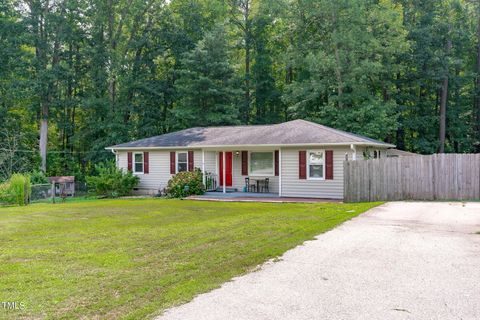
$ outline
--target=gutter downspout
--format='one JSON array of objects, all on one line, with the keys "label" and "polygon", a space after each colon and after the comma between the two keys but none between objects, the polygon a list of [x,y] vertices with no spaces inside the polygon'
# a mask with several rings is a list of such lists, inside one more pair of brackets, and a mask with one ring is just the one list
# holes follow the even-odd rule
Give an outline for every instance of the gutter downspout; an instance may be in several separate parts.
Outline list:
[{"label": "gutter downspout", "polygon": [[279,148],[279,159],[278,164],[279,168],[279,197],[282,197],[282,155],[281,148]]},{"label": "gutter downspout", "polygon": [[118,157],[116,151],[113,149],[111,149],[111,151],[115,156],[115,162],[117,169],[118,167]]},{"label": "gutter downspout", "polygon": [[356,159],[356,147],[353,143],[352,145],[351,143],[350,148],[352,151],[352,160],[355,161]]},{"label": "gutter downspout", "polygon": [[206,182],[205,165],[205,152],[203,148],[202,150],[202,181],[204,186],[206,187]]},{"label": "gutter downspout", "polygon": [[226,151],[223,151],[222,161],[223,163],[223,173],[222,171],[223,179],[223,192],[225,195],[226,191]]}]

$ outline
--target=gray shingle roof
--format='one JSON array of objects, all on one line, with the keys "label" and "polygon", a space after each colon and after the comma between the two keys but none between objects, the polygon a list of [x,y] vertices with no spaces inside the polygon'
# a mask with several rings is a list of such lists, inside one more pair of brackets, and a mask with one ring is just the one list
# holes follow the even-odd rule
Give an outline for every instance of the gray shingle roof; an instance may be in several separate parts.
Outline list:
[{"label": "gray shingle roof", "polygon": [[402,150],[396,149],[389,149],[387,152],[387,156],[390,157],[398,157],[413,156],[417,156],[421,154],[419,154],[410,152]]},{"label": "gray shingle roof", "polygon": [[107,149],[128,148],[197,147],[216,146],[283,145],[320,144],[350,144],[375,145],[382,145],[386,147],[394,147],[392,145],[366,137],[342,131],[318,124],[303,120],[294,120],[278,124],[266,125],[238,126],[206,127],[197,127],[139,140],[116,145]]}]

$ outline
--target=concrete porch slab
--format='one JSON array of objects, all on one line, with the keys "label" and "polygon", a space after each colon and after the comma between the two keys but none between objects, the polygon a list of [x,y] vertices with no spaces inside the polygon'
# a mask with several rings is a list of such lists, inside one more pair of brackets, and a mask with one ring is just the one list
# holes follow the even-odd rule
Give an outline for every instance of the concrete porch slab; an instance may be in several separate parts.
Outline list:
[{"label": "concrete porch slab", "polygon": [[203,195],[190,196],[185,199],[193,200],[208,201],[233,202],[257,202],[280,203],[306,203],[329,202],[341,202],[341,200],[331,199],[306,198],[288,197],[279,197],[279,195],[275,193],[258,193],[236,192],[223,193],[221,192],[207,192]]}]

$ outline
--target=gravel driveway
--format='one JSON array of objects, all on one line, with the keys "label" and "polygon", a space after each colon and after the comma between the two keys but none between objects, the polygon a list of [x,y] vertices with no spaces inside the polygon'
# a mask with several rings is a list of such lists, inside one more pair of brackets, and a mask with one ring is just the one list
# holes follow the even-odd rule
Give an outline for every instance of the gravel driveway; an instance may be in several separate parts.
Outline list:
[{"label": "gravel driveway", "polygon": [[229,320],[290,319],[294,320],[311,319],[480,319],[480,233],[480,203],[414,202],[392,202],[373,209],[325,234],[285,253],[279,262],[265,264],[261,270],[237,278],[218,289],[197,297],[190,303],[168,310],[160,319],[198,320],[207,319]]}]

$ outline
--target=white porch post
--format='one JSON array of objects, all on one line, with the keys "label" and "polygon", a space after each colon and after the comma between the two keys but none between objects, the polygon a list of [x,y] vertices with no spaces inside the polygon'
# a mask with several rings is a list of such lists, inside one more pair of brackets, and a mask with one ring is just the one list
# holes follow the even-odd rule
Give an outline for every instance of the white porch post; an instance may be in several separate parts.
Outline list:
[{"label": "white porch post", "polygon": [[279,197],[283,196],[282,195],[282,151],[280,147],[279,150],[279,157],[278,161],[279,171]]},{"label": "white porch post", "polygon": [[205,164],[205,153],[203,148],[202,150],[202,181],[204,186],[206,185],[206,181]]},{"label": "white porch post", "polygon": [[226,151],[223,151],[222,161],[223,163],[223,173],[222,171],[223,179],[223,192],[225,195],[226,191]]}]

